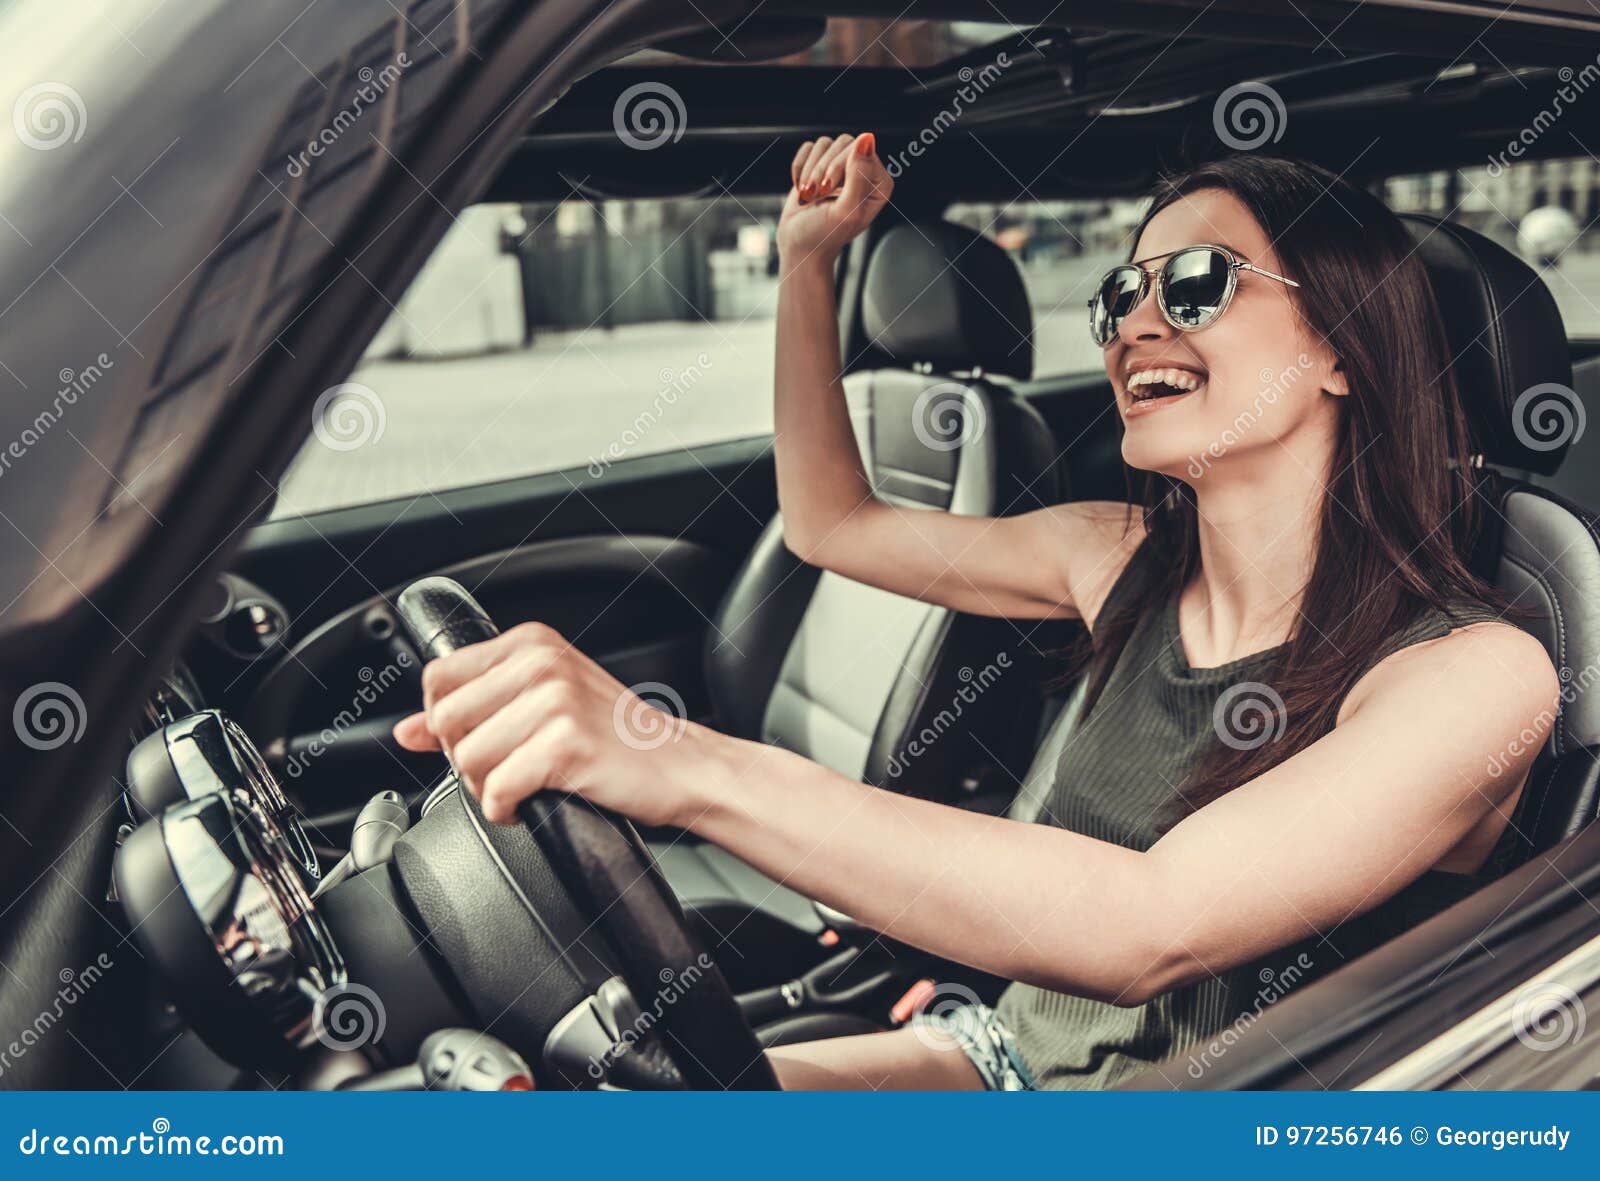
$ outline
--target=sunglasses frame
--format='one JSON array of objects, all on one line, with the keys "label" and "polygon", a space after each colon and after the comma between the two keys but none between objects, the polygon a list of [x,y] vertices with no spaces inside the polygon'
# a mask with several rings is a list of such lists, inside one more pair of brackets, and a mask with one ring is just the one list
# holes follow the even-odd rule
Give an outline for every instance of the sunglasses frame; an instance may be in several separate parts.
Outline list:
[{"label": "sunglasses frame", "polygon": [[[1237,288],[1239,272],[1247,270],[1296,288],[1300,286],[1298,282],[1241,259],[1228,247],[1216,244],[1196,244],[1167,253],[1116,265],[1103,273],[1096,286],[1096,293],[1088,301],[1091,337],[1102,350],[1109,348],[1120,337],[1120,323],[1104,342],[1100,341],[1094,325],[1094,310],[1100,291],[1113,274],[1129,268],[1136,269],[1140,275],[1140,284],[1128,314],[1139,307],[1155,285],[1157,291],[1156,306],[1164,321],[1179,332],[1200,332],[1216,323],[1229,307]],[[1158,287],[1151,281],[1159,276],[1181,256],[1192,252],[1211,252],[1221,255],[1227,260],[1229,268],[1226,285],[1215,312],[1203,325],[1189,326],[1177,323],[1169,313]],[[1162,257],[1166,260],[1158,267],[1152,268],[1140,265]]]}]

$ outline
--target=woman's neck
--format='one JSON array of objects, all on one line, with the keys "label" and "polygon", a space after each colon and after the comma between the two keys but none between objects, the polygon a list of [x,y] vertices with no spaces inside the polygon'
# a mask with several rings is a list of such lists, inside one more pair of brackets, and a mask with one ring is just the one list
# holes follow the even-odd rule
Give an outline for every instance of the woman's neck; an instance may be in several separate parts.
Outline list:
[{"label": "woman's neck", "polygon": [[1236,481],[1196,487],[1200,570],[1180,597],[1180,621],[1191,664],[1213,667],[1275,646],[1289,637],[1314,564],[1323,486],[1303,470],[1292,474],[1279,467],[1278,479],[1246,485]]}]

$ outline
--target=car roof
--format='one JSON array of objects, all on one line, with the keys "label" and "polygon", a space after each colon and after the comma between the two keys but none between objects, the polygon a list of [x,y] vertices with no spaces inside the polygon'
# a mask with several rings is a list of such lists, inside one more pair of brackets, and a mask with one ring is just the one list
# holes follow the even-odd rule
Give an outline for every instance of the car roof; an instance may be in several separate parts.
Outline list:
[{"label": "car roof", "polygon": [[[1146,191],[1159,172],[1218,148],[1218,119],[1266,119],[1271,134],[1237,136],[1246,145],[1318,161],[1359,181],[1407,171],[1482,164],[1506,149],[1507,134],[1545,119],[1554,87],[1570,80],[1578,91],[1597,75],[1600,13],[1585,5],[1509,5],[1495,20],[1413,3],[1284,5],[1279,14],[1262,14],[1257,4],[1178,2],[1160,5],[979,5],[984,21],[930,20],[953,5],[850,5],[852,14],[879,9],[887,19],[856,15],[814,18],[810,45],[797,8],[768,4],[731,38],[632,55],[577,83],[528,135],[491,186],[492,199],[558,199],[582,191],[610,195],[781,192],[790,153],[773,146],[842,130],[873,129],[888,150],[924,141],[898,202],[953,193],[973,199],[1126,195]],[[671,91],[679,112],[670,151],[638,151],[615,131],[628,92],[644,83]],[[1580,111],[1526,148],[1522,158],[1587,154],[1581,129],[1595,120]],[[1220,97],[1244,106],[1219,112]]]}]

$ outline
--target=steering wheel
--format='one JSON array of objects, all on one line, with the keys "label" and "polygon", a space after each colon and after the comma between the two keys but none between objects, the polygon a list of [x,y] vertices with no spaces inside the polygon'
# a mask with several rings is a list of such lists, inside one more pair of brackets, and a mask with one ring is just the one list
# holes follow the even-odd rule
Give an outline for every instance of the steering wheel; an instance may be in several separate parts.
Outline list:
[{"label": "steering wheel", "polygon": [[[665,982],[684,978],[694,982],[670,1003],[656,1006],[652,1029],[685,1082],[692,1089],[776,1090],[777,1080],[729,985],[686,917],[651,856],[628,819],[568,793],[546,789],[520,804],[518,815],[569,894],[608,941],[620,976],[641,1008],[659,994]],[[396,598],[396,611],[425,662],[498,635],[499,630],[465,587],[446,577],[429,577],[413,583]],[[478,811],[478,803],[463,786],[464,803]]]}]

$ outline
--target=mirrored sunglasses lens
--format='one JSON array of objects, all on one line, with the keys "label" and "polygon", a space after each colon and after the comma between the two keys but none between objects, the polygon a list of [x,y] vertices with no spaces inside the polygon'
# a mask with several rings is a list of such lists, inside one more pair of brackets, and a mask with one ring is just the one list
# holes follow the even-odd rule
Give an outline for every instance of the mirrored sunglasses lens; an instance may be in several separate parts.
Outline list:
[{"label": "mirrored sunglasses lens", "polygon": [[1190,250],[1174,255],[1163,268],[1160,277],[1160,293],[1163,305],[1171,321],[1183,328],[1193,329],[1204,326],[1218,315],[1226,298],[1231,274],[1230,261],[1221,252],[1212,250]]},{"label": "mirrored sunglasses lens", "polygon": [[1137,302],[1142,275],[1138,268],[1128,266],[1113,269],[1103,279],[1091,309],[1091,327],[1095,340],[1102,345],[1109,343],[1115,336],[1121,322],[1133,309]]}]

